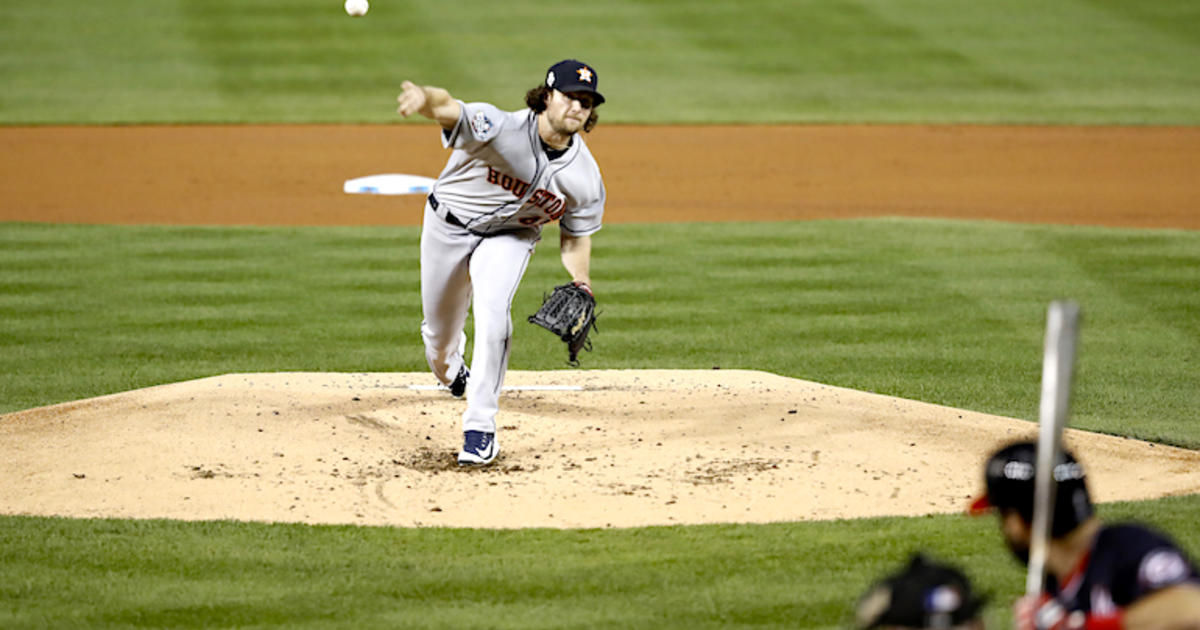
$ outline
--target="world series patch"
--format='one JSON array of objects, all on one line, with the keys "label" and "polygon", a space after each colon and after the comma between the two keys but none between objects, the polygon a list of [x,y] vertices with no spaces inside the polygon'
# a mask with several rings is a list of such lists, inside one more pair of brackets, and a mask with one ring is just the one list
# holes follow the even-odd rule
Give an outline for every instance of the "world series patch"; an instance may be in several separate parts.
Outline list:
[{"label": "world series patch", "polygon": [[493,129],[493,122],[486,116],[484,112],[476,112],[471,120],[470,124],[475,135],[478,137],[484,136]]}]

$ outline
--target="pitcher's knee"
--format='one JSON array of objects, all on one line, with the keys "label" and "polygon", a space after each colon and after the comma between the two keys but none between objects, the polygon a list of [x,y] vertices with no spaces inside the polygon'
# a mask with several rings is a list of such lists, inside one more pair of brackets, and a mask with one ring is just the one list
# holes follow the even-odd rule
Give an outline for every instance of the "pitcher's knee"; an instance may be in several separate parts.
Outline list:
[{"label": "pitcher's knee", "polygon": [[508,344],[512,336],[501,331],[494,334],[480,334],[476,335],[476,343],[481,346],[502,347]]},{"label": "pitcher's knee", "polygon": [[428,326],[421,326],[421,336],[427,348],[435,348],[439,349],[444,348],[453,349],[458,343],[460,333],[456,332],[452,333],[448,332],[436,332]]},{"label": "pitcher's knee", "polygon": [[511,337],[512,329],[511,321],[503,320],[503,324],[488,325],[478,326],[475,334],[475,338],[478,343],[501,343],[505,342]]}]

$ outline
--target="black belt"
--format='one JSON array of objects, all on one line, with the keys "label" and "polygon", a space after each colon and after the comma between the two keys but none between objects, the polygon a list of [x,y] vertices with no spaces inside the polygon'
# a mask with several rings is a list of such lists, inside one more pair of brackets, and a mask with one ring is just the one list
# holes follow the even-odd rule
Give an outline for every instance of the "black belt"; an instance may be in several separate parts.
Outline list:
[{"label": "black belt", "polygon": [[[466,225],[448,210],[445,213],[445,220],[451,224],[461,228],[466,229]],[[432,193],[428,197],[429,204],[436,212],[439,208],[440,204],[437,199]]]}]

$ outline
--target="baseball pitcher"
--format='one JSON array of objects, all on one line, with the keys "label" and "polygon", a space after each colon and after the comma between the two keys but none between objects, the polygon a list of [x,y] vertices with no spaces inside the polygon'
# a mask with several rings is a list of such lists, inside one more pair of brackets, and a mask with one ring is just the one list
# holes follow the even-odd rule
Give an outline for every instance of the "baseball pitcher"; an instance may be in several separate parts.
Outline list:
[{"label": "baseball pitcher", "polygon": [[[599,168],[579,132],[592,130],[597,121],[596,108],[606,100],[597,90],[598,78],[593,67],[571,58],[551,66],[542,84],[526,93],[526,109],[508,112],[486,103],[466,103],[452,97],[446,89],[404,81],[397,112],[404,117],[417,113],[441,124],[443,145],[453,150],[425,205],[421,243],[422,332],[427,360],[434,375],[455,397],[467,396],[467,408],[463,415],[464,442],[457,461],[462,466],[488,465],[498,456],[496,413],[511,349],[512,331],[511,304],[544,224],[559,220],[561,260],[573,283],[590,291],[591,235],[600,229],[606,195]],[[473,306],[475,337],[470,369],[465,363],[465,321]]]}]

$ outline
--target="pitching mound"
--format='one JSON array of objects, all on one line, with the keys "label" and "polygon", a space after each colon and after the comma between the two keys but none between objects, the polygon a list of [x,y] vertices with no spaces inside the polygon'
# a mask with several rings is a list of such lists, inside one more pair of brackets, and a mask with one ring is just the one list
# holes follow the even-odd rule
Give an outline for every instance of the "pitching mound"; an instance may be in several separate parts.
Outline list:
[{"label": "pitching mound", "polygon": [[[452,398],[425,373],[322,374],[310,373],[234,374],[156,387],[0,416],[0,513],[129,518],[218,519],[415,526],[530,527],[608,527],[725,522],[760,522],[960,512],[980,489],[982,460],[999,442],[1036,435],[1036,426],[1028,422],[866,393],[752,371],[585,371],[509,372],[501,402],[500,459],[486,470],[462,470],[455,464],[464,401]],[[1064,439],[1089,469],[1097,501],[1129,500],[1200,492],[1200,453],[1071,430]]]}]

